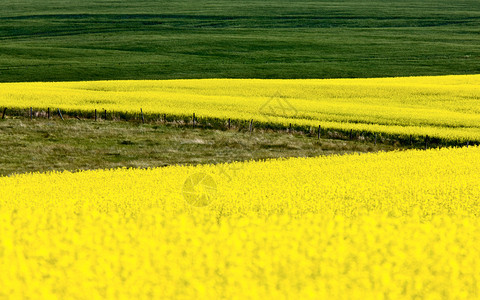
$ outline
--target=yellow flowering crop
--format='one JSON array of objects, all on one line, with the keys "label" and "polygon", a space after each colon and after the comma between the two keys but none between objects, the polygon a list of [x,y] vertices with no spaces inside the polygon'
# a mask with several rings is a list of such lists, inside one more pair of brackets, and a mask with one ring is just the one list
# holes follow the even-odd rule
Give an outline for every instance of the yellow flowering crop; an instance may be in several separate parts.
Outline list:
[{"label": "yellow flowering crop", "polygon": [[69,82],[45,83],[0,83],[0,106],[14,108],[34,107],[42,109],[59,107],[66,110],[89,111],[105,109],[111,111],[139,113],[141,107],[145,113],[155,113],[190,116],[194,113],[199,117],[247,120],[285,125],[292,124],[347,130],[351,129],[394,134],[420,135],[450,139],[469,140],[480,140],[480,75],[460,76],[413,77],[401,78],[302,80],[209,79],[195,80]]},{"label": "yellow flowering crop", "polygon": [[480,218],[480,147],[472,147],[309,158],[297,158],[215,165],[177,166],[153,169],[125,169],[17,175],[0,178],[0,298],[45,298],[68,299],[216,298],[331,299],[470,299],[479,297],[480,281]]}]

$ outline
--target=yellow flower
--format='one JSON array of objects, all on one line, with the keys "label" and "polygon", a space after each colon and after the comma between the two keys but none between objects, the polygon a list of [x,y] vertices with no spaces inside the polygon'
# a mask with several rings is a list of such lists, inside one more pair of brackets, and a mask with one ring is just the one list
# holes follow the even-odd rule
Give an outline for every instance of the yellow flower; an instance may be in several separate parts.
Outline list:
[{"label": "yellow flower", "polygon": [[[310,299],[327,298],[350,299],[377,298],[451,298],[470,299],[478,297],[480,258],[480,221],[478,217],[480,194],[480,147],[472,147],[309,158],[298,158],[253,162],[235,163],[236,173],[230,178],[218,175],[219,168],[227,169],[229,165],[176,166],[146,170],[124,169],[18,175],[0,178],[0,298],[121,298],[132,299],[155,298],[300,298]],[[184,183],[194,174],[208,174],[215,183],[216,193],[208,206],[194,206],[183,196]]]}]

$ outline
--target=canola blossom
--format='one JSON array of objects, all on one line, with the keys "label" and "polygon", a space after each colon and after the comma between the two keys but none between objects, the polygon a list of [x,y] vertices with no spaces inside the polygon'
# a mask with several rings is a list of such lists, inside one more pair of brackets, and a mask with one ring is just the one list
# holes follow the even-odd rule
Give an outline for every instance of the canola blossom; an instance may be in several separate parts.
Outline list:
[{"label": "canola blossom", "polygon": [[[479,297],[480,283],[480,218],[480,147],[470,147],[308,158],[296,158],[213,165],[178,166],[150,169],[123,169],[14,175],[0,179],[0,298],[56,298],[60,299],[89,298],[141,299],[145,298],[318,299],[414,299],[470,299]],[[196,194],[201,201],[193,201]]]},{"label": "canola blossom", "polygon": [[352,130],[393,134],[437,137],[450,140],[480,140],[480,75],[463,75],[457,76],[403,77],[395,78],[279,80],[239,79],[161,80],[103,81],[77,82],[0,83],[0,106],[5,107],[26,109],[30,107],[45,109],[49,107],[75,111],[91,111],[95,109],[121,112],[138,113],[141,107],[146,114],[165,114],[179,116],[191,116],[193,112],[199,117],[244,120],[281,125],[292,124],[342,130]]}]

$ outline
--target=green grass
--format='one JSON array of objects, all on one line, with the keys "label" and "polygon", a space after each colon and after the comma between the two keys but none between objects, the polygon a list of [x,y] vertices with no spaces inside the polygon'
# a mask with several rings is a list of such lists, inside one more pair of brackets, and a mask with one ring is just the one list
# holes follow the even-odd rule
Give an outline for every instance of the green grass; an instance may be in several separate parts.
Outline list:
[{"label": "green grass", "polygon": [[285,157],[305,157],[356,152],[387,151],[407,148],[389,141],[375,145],[371,142],[357,139],[351,140],[330,139],[325,137],[319,140],[315,137],[300,133],[288,134],[284,131],[278,132],[256,130],[252,133],[238,130],[193,129],[189,126],[182,126],[155,124],[140,124],[135,122],[115,121],[93,121],[70,119],[65,121],[40,119],[30,120],[24,118],[0,120],[0,175],[8,175],[16,173],[90,169],[100,169],[122,167],[158,167],[177,164],[215,163]]},{"label": "green grass", "polygon": [[480,2],[476,0],[446,1],[409,0],[401,1],[362,0],[358,1],[311,1],[263,0],[241,1],[220,0],[214,1],[133,1],[119,0],[113,1],[3,0],[0,12],[0,82],[17,81],[51,81],[117,79],[228,78],[317,78],[368,77],[478,73],[480,69]]}]

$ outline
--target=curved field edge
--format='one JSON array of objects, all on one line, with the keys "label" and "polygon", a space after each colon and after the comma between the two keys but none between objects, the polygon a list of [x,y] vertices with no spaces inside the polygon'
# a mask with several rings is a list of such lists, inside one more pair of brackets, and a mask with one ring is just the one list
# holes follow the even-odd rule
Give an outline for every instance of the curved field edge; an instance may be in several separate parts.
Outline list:
[{"label": "curved field edge", "polygon": [[[309,213],[329,213],[353,216],[363,212],[394,213],[398,215],[409,215],[414,209],[425,216],[445,213],[449,214],[460,213],[477,216],[480,192],[479,168],[480,146],[473,147],[415,150],[324,156],[313,158],[295,158],[190,166],[171,166],[147,169],[123,169],[17,174],[7,177],[0,177],[2,193],[0,197],[2,206],[19,205],[23,207],[80,204],[79,209],[98,209],[98,204],[104,209],[116,211],[118,205],[126,201],[134,205],[148,205],[180,213],[191,213],[197,211],[185,200],[184,189],[191,175],[206,174],[213,180],[216,192],[206,211],[221,211],[220,216],[225,215],[252,213],[263,215],[286,213],[290,215]],[[62,204],[55,202],[61,198]]]},{"label": "curved field edge", "polygon": [[[216,165],[180,166],[145,170],[127,169],[18,175],[0,178],[0,235],[1,295],[83,298],[87,295],[105,298],[189,297],[258,298],[275,296],[284,297],[357,299],[361,296],[403,298],[446,296],[450,298],[474,298],[478,296],[480,255],[478,232],[480,225],[478,217],[480,194],[479,165],[480,147],[471,147],[309,158],[298,158]],[[185,184],[193,174],[210,175],[216,187],[215,196],[209,205],[202,207],[190,206],[183,195]]]},{"label": "curved field edge", "polygon": [[200,121],[224,123],[229,119],[247,123],[252,120],[260,127],[280,127],[295,126],[315,129],[319,127],[344,132],[352,131],[404,136],[427,136],[450,141],[480,141],[480,116],[479,93],[480,75],[461,75],[457,76],[409,77],[362,79],[275,80],[245,79],[206,79],[192,80],[65,82],[47,83],[0,83],[0,107],[6,107],[13,113],[25,113],[25,109],[33,107],[35,111],[60,108],[68,112],[93,117],[93,112],[96,108],[100,118],[105,110],[123,118],[139,118],[141,108],[147,119],[161,120],[164,113],[171,119],[180,119],[188,123],[194,113]]}]

